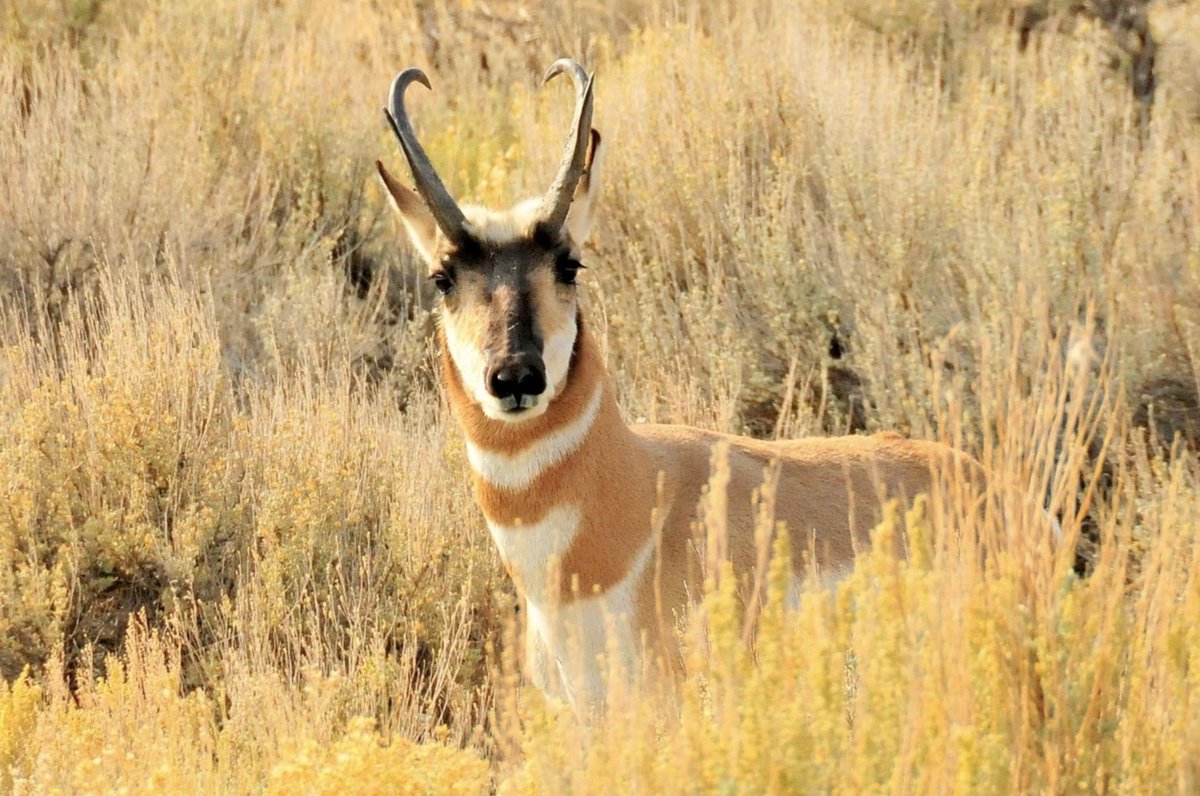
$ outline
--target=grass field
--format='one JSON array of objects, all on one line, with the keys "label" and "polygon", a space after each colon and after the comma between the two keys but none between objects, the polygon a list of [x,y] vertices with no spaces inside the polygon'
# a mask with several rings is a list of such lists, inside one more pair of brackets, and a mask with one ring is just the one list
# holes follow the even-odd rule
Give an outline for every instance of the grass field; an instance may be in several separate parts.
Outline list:
[{"label": "grass field", "polygon": [[[555,2],[0,0],[0,793],[120,793],[1063,792],[1200,792],[1200,472],[1189,444],[1200,438],[1200,137],[1188,81],[1195,6],[1156,4],[1161,74],[1152,113],[1130,94],[1130,63],[1104,27],[1048,4],[1050,16],[1022,51],[1010,22],[1021,3],[974,1]],[[688,627],[688,675],[672,699],[618,687],[605,719],[588,728],[520,684],[515,596],[470,497],[459,435],[443,405],[433,355],[434,295],[374,179],[375,158],[408,175],[380,111],[391,76],[409,64],[427,68],[434,93],[412,90],[411,114],[432,159],[458,198],[501,206],[545,190],[560,154],[571,105],[563,86],[537,87],[546,65],[570,54],[597,71],[595,123],[609,144],[598,222],[581,281],[587,323],[600,335],[626,416],[770,437],[886,430],[948,441],[978,457],[993,473],[997,511],[975,512],[961,484],[947,483],[914,507],[895,507],[877,535],[909,534],[905,561],[880,544],[835,591],[814,582],[796,612],[783,608],[783,549],[754,647],[746,647],[731,579],[718,577]],[[1065,543],[1051,546],[1033,515],[1043,500],[1061,519]]]}]

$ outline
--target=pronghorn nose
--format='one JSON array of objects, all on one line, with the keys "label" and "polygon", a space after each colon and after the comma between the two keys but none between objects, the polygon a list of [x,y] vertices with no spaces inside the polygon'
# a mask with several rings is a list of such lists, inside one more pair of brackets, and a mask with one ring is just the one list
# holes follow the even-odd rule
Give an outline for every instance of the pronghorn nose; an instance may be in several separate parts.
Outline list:
[{"label": "pronghorn nose", "polygon": [[526,408],[521,399],[526,396],[531,398],[541,395],[546,389],[544,366],[540,359],[520,358],[501,361],[488,368],[486,382],[488,391],[495,397],[502,400],[512,399],[513,406],[508,408]]}]

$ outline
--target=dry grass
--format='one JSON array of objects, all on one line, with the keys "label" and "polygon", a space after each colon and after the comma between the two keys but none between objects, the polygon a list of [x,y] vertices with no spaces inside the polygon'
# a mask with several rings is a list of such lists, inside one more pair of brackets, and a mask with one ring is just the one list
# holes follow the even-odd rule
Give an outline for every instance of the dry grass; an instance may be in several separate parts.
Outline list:
[{"label": "dry grass", "polygon": [[[1200,140],[1184,113],[1140,115],[1097,30],[1078,25],[1018,54],[1001,3],[883,3],[617,4],[335,3],[70,3],[0,2],[0,604],[0,790],[23,792],[447,792],[767,791],[1188,792],[1200,786],[1200,566],[1195,459],[1165,456],[1130,420],[1192,428],[1200,346]],[[410,104],[433,159],[459,197],[500,204],[543,189],[559,153],[569,104],[561,91],[535,87],[542,67],[567,52],[598,69],[597,123],[610,145],[599,229],[584,277],[587,320],[600,331],[627,415],[761,434],[837,433],[862,401],[856,425],[945,439],[974,452],[996,473],[988,512],[950,481],[905,521],[901,508],[876,533],[910,533],[906,563],[876,549],[835,593],[814,584],[796,613],[785,611],[778,584],[751,654],[728,579],[718,579],[690,628],[689,674],[673,707],[619,688],[608,720],[588,730],[516,686],[512,593],[468,495],[456,433],[442,409],[430,356],[431,298],[370,176],[372,160],[400,161],[378,113],[390,76],[405,64],[427,65],[436,91]],[[1045,497],[1062,517],[1067,544],[1054,549],[1038,531],[1035,506]],[[1072,572],[1074,542],[1085,536],[1091,576]],[[1169,402],[1137,404],[1174,384]]]}]

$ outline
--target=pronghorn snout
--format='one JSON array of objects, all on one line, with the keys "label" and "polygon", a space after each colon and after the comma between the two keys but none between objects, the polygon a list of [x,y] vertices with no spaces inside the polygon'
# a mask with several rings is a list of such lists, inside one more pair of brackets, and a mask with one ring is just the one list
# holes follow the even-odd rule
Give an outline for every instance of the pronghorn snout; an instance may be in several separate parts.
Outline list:
[{"label": "pronghorn snout", "polygon": [[541,357],[533,354],[523,354],[514,356],[495,358],[490,362],[485,375],[485,382],[488,392],[499,401],[504,411],[517,412],[534,407],[538,398],[546,389],[546,380],[545,367]]}]

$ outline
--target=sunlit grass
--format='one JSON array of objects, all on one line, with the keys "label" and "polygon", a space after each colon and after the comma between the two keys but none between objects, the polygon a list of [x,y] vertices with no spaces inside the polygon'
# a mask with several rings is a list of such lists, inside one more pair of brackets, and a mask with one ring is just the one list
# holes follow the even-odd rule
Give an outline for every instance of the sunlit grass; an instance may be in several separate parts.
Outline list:
[{"label": "sunlit grass", "polygon": [[[1195,459],[1181,444],[1173,457],[1130,421],[1168,419],[1141,397],[1154,378],[1194,391],[1200,342],[1200,139],[1184,115],[1136,108],[1099,30],[1067,26],[1019,55],[999,3],[823,3],[541,4],[218,3],[14,3],[0,6],[0,680],[0,791],[26,792],[745,792],[1188,792],[1200,786],[1200,568]],[[543,68],[566,53],[598,71],[596,124],[609,144],[597,226],[582,280],[587,323],[600,334],[626,416],[771,436],[844,432],[857,401],[865,427],[941,439],[966,449],[993,473],[985,496],[950,478],[916,507],[892,507],[875,547],[837,589],[814,579],[798,606],[786,606],[782,548],[757,630],[746,627],[736,582],[711,561],[711,588],[686,628],[687,674],[668,697],[617,683],[607,716],[583,729],[568,710],[520,687],[515,599],[468,494],[457,432],[441,404],[432,352],[432,297],[371,176],[376,157],[404,172],[379,110],[392,74],[411,63],[427,68],[435,91],[411,93],[411,115],[439,170],[460,199],[502,205],[544,190],[560,154],[570,101],[562,86],[537,87]],[[1063,542],[1049,540],[1040,505],[1062,518]],[[1074,572],[1076,541],[1087,549],[1087,578]],[[885,541],[905,538],[903,561]]]}]

